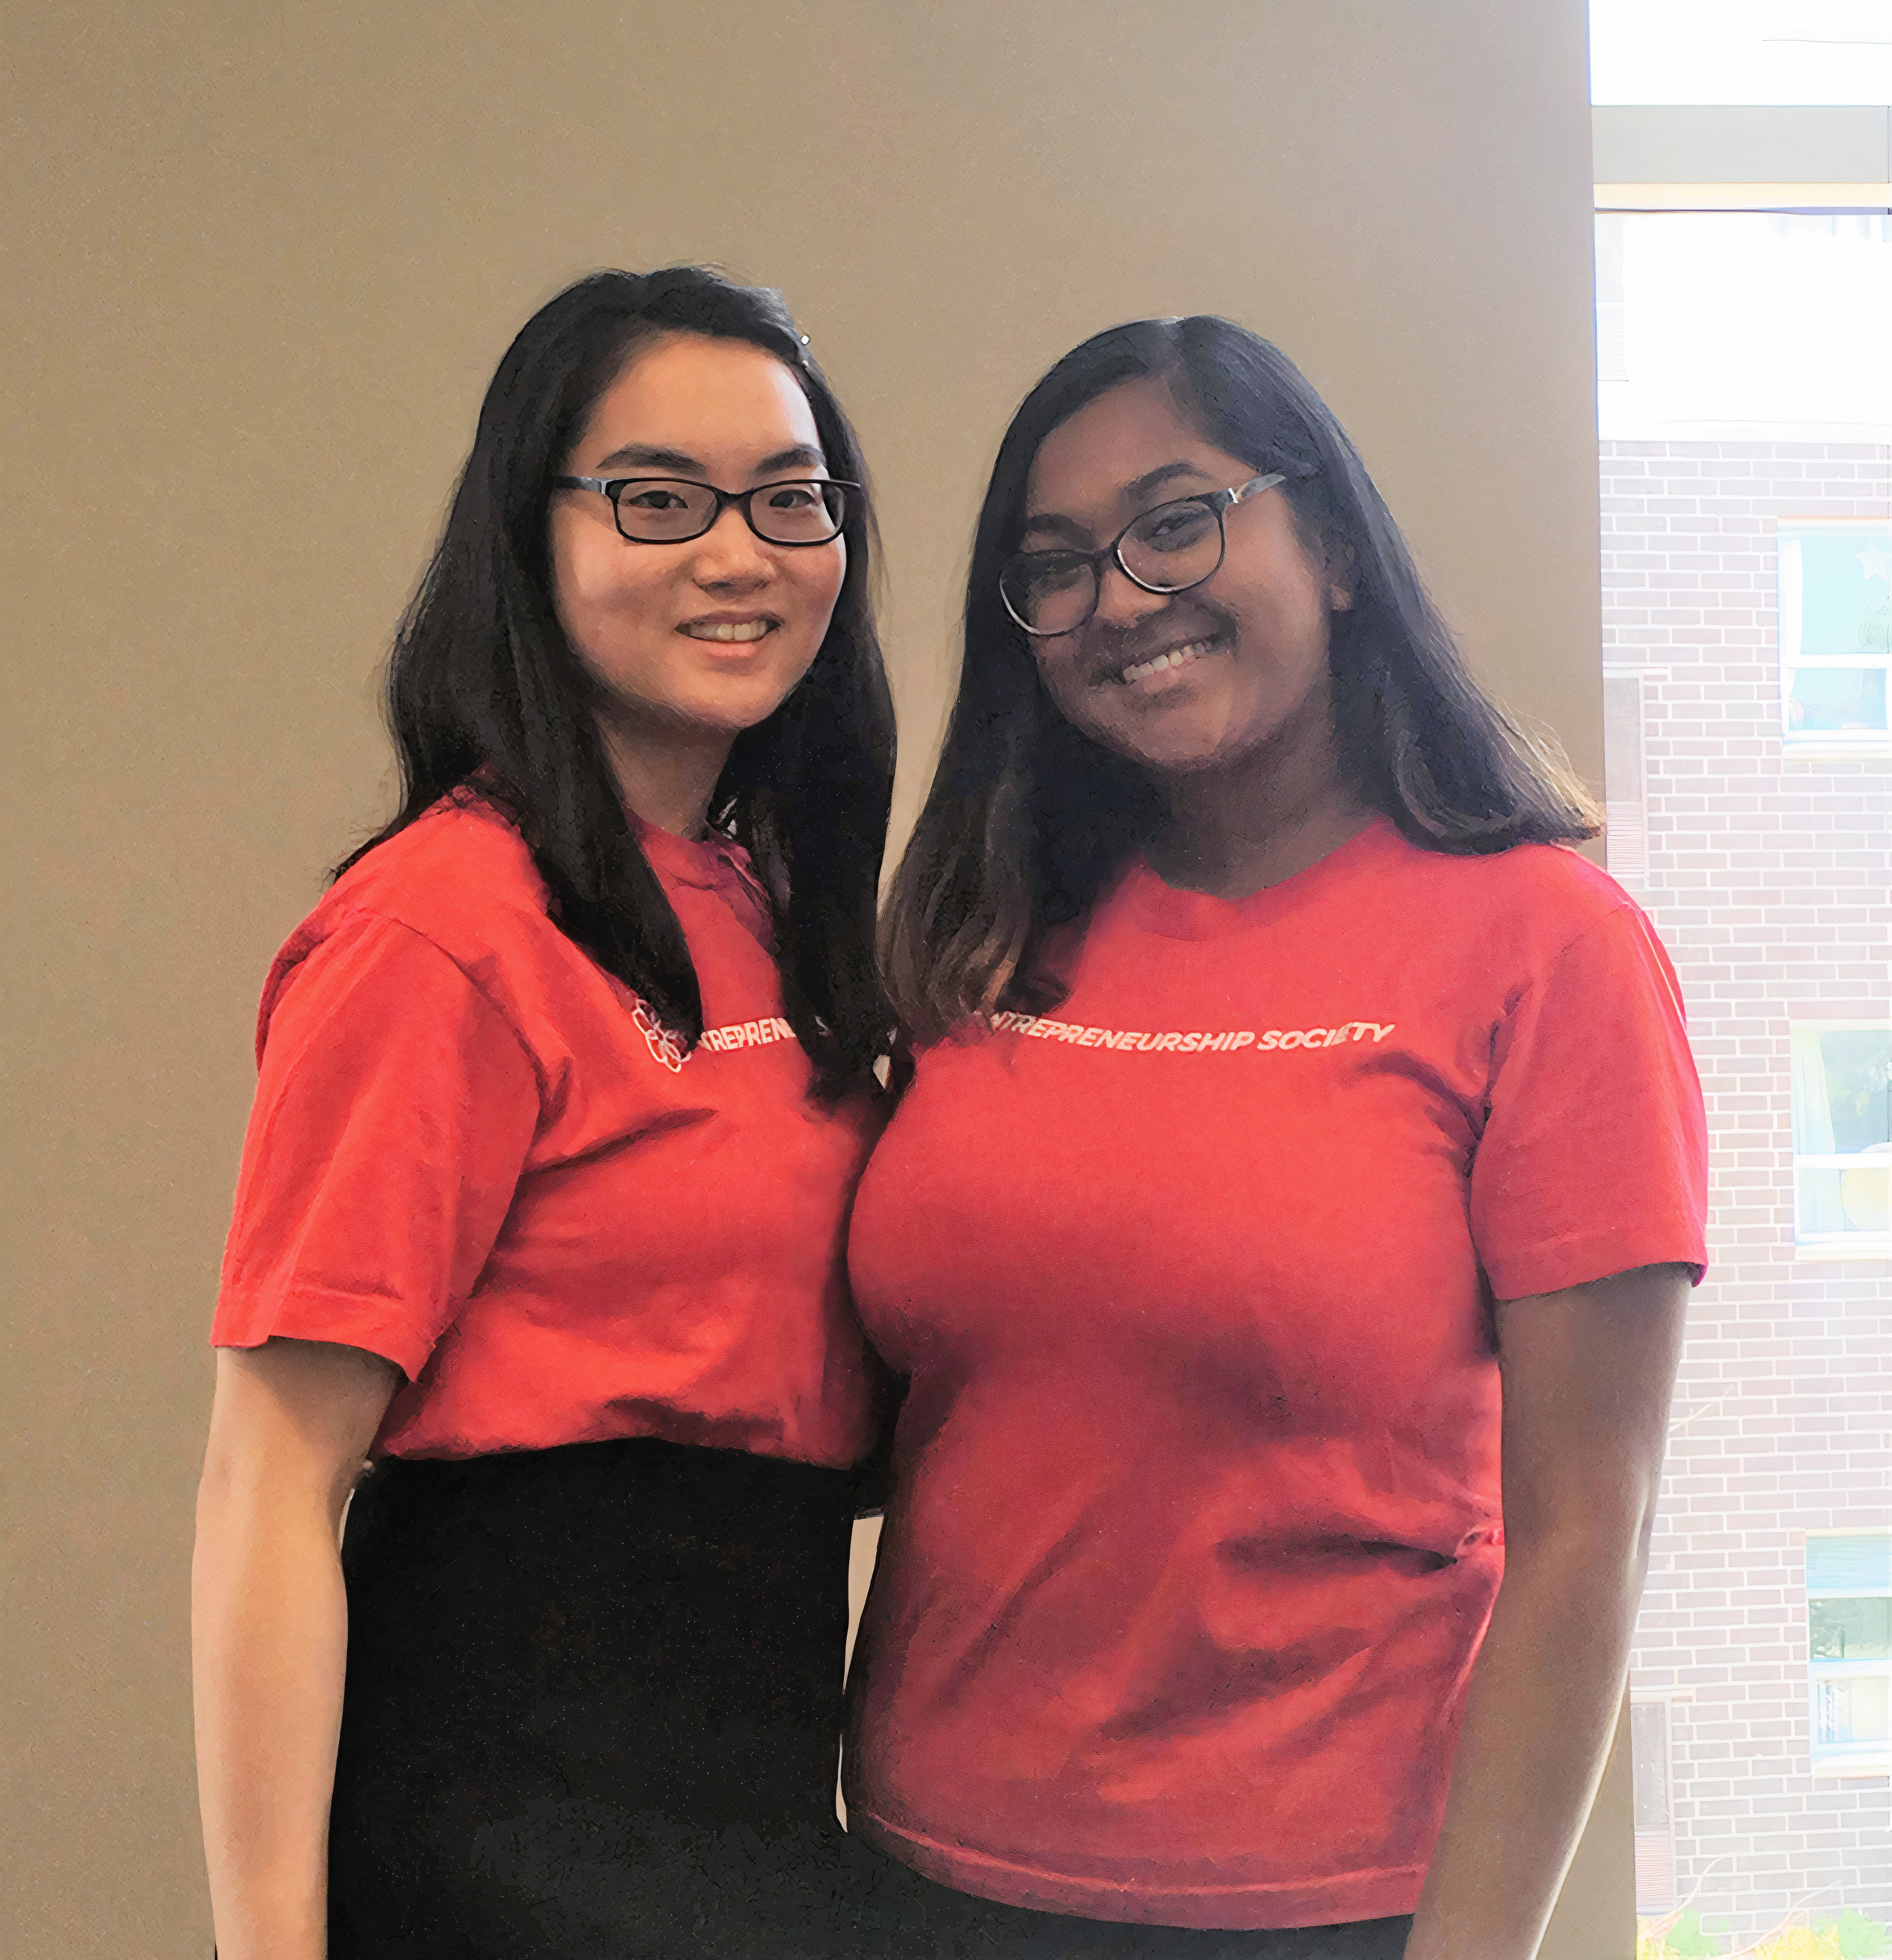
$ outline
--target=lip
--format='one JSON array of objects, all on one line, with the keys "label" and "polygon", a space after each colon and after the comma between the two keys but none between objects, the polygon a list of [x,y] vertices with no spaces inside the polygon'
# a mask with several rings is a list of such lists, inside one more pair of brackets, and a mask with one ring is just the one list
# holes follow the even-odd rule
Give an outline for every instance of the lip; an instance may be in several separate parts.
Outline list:
[{"label": "lip", "polygon": [[[725,648],[748,650],[760,645],[774,630],[779,630],[783,623],[777,616],[760,612],[720,611],[696,616],[677,623],[676,632],[700,644]],[[760,626],[764,629],[753,637],[725,638],[715,629],[744,628]]]},{"label": "lip", "polygon": [[1186,632],[1174,631],[1142,645],[1127,649],[1096,662],[1089,676],[1094,684],[1134,687],[1139,692],[1155,687],[1176,685],[1193,661],[1129,682],[1124,677],[1133,670],[1145,667],[1151,661],[1192,648],[1199,650],[1196,658],[1228,651],[1229,636],[1225,628],[1216,625]]}]

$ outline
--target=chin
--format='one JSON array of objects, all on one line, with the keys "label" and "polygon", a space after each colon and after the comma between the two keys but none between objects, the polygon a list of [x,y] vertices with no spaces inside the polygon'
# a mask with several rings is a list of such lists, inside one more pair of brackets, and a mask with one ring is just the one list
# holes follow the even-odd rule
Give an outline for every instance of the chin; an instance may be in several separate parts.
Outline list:
[{"label": "chin", "polygon": [[1129,730],[1118,727],[1094,727],[1085,731],[1091,739],[1133,765],[1155,774],[1183,775],[1212,770],[1231,760],[1237,747],[1229,741],[1225,727],[1218,720],[1215,726],[1179,726],[1160,730],[1145,727]]},{"label": "chin", "polygon": [[788,698],[800,676],[728,677],[720,683],[690,691],[672,704],[678,718],[698,727],[733,734],[758,725],[773,714]]}]

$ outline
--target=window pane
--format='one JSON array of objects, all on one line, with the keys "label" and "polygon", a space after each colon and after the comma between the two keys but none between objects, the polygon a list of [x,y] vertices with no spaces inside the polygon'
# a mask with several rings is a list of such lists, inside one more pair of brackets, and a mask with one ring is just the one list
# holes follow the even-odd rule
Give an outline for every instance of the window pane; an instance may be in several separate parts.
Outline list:
[{"label": "window pane", "polygon": [[1884,668],[1802,666],[1794,668],[1787,702],[1787,727],[1789,733],[1807,733],[1885,730],[1887,727],[1887,673]]},{"label": "window pane", "polygon": [[1638,1831],[1666,1827],[1669,1822],[1667,1710],[1663,1703],[1632,1703],[1630,1713],[1634,1798],[1634,1827]]},{"label": "window pane", "polygon": [[1888,1082],[1892,1080],[1892,1030],[1852,1029],[1821,1032],[1817,1041],[1833,1131],[1833,1150],[1843,1153],[1863,1151],[1892,1142],[1892,1101],[1888,1099]]},{"label": "window pane", "polygon": [[1808,1594],[1879,1589],[1892,1592],[1892,1532],[1810,1534],[1806,1542],[1807,1583]]},{"label": "window pane", "polygon": [[[1795,545],[1799,555],[1798,642],[1800,658],[1887,651],[1892,641],[1892,526],[1852,530],[1835,526],[1792,529],[1783,525],[1779,533],[1784,558]],[[1782,601],[1787,605],[1793,597],[1789,581],[1782,581]]]},{"label": "window pane", "polygon": [[1892,1599],[1812,1599],[1808,1604],[1811,1654],[1815,1660],[1855,1660],[1887,1658],[1892,1654]]},{"label": "window pane", "polygon": [[1885,1169],[1801,1169],[1797,1177],[1798,1227],[1801,1238],[1846,1233],[1883,1234],[1892,1228],[1892,1176]]},{"label": "window pane", "polygon": [[1816,1748],[1881,1742],[1888,1739],[1888,1682],[1887,1676],[1839,1676],[1818,1675],[1814,1682],[1814,1739]]}]

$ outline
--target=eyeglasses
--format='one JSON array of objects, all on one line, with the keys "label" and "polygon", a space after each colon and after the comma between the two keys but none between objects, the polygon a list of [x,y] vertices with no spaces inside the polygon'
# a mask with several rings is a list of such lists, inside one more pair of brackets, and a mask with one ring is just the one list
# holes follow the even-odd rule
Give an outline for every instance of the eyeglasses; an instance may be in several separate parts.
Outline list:
[{"label": "eyeglasses", "polygon": [[764,541],[785,546],[810,546],[826,544],[841,534],[853,499],[863,494],[861,484],[839,479],[793,479],[776,482],[734,492],[690,480],[641,477],[607,479],[590,476],[558,476],[551,478],[553,487],[594,491],[610,499],[620,534],[629,542],[664,543],[688,541],[708,533],[729,504],[738,508],[752,533]]},{"label": "eyeglasses", "polygon": [[1174,594],[1202,584],[1219,569],[1225,552],[1225,514],[1235,505],[1287,479],[1283,472],[1257,476],[1235,488],[1164,503],[1140,514],[1106,547],[1094,552],[1062,550],[1019,553],[1008,562],[999,573],[999,593],[1010,617],[1034,637],[1052,637],[1075,631],[1091,619],[1100,600],[1103,566],[1113,562],[1136,587],[1153,593]]}]

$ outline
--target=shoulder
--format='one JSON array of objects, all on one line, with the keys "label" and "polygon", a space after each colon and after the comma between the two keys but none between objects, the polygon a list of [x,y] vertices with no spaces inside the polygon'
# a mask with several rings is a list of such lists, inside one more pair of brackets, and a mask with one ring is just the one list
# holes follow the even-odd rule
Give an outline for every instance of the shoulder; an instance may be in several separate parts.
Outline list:
[{"label": "shoulder", "polygon": [[380,993],[409,1013],[437,1011],[445,997],[482,994],[510,1021],[514,975],[522,963],[534,966],[574,953],[547,915],[545,890],[522,838],[502,813],[483,798],[463,794],[447,798],[357,861],[339,879],[279,950],[266,984],[258,1026],[259,1047],[277,1010],[292,990],[310,1007]]},{"label": "shoulder", "polygon": [[404,924],[455,957],[488,947],[505,928],[548,924],[546,892],[520,832],[496,807],[476,794],[460,792],[443,800],[394,836],[376,846],[339,879],[317,911],[352,915],[370,914]]},{"label": "shoulder", "polygon": [[1374,874],[1390,900],[1423,912],[1440,926],[1470,940],[1495,938],[1553,955],[1605,921],[1620,915],[1627,922],[1642,918],[1635,901],[1609,873],[1570,846],[1527,843],[1483,855],[1425,850],[1400,835],[1388,824],[1379,829],[1372,858]]}]

